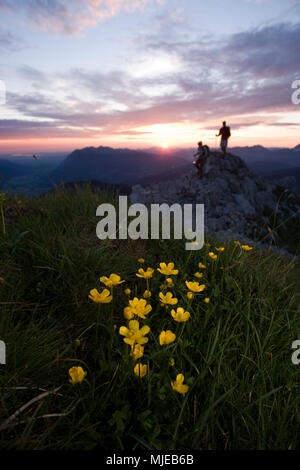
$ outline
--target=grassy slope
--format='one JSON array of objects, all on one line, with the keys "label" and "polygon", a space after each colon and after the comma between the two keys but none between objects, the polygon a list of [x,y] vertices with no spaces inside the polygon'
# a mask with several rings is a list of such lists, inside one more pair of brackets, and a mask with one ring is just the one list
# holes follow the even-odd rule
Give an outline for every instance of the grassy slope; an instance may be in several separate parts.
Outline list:
[{"label": "grassy slope", "polygon": [[[291,345],[299,334],[299,266],[273,254],[258,251],[244,252],[235,244],[224,243],[225,249],[214,262],[207,254],[217,242],[210,239],[211,246],[195,252],[186,252],[182,241],[99,241],[96,236],[96,208],[100,203],[110,201],[111,197],[104,193],[93,194],[88,188],[75,191],[63,190],[33,199],[15,198],[5,202],[6,236],[0,235],[0,338],[7,343],[7,365],[0,367],[0,441],[3,448],[20,449],[87,449],[97,447],[109,449],[300,449],[299,369],[291,361]],[[157,271],[151,280],[152,310],[146,322],[151,328],[142,363],[148,364],[148,375],[141,380],[133,375],[133,360],[128,355],[128,349],[118,332],[120,326],[126,324],[122,309],[128,304],[123,288],[128,287],[140,297],[146,287],[145,280],[135,277],[141,255],[146,261],[146,266],[158,267],[160,262],[174,261],[179,271],[173,291],[182,306],[189,309],[192,319],[183,327],[172,319],[170,312],[160,307],[157,298],[163,277]],[[93,287],[100,289],[99,276],[119,273],[127,282],[114,288],[114,302],[100,307],[87,298]],[[185,280],[192,280],[200,260],[206,265],[203,280],[207,287],[203,294],[196,296],[191,305],[187,304]],[[68,369],[75,365],[82,365],[87,372],[86,381],[73,387],[68,381]],[[185,397],[171,390],[170,381],[182,372],[190,389]],[[176,342],[162,348],[158,343],[158,336],[162,329],[170,329],[177,334]],[[55,393],[47,394],[23,409],[21,413],[3,426],[6,419],[41,393],[53,391],[57,387],[62,387]],[[209,305],[203,302],[205,295],[211,298]],[[175,361],[174,367],[168,366],[171,356]]]}]

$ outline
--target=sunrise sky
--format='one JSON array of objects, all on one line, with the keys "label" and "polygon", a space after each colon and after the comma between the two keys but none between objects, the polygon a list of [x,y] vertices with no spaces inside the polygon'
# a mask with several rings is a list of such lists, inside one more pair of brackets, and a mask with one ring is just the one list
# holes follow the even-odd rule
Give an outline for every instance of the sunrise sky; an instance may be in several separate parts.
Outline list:
[{"label": "sunrise sky", "polygon": [[115,147],[143,148],[151,146],[172,147],[193,147],[200,138],[211,146],[217,145],[215,134],[225,119],[232,128],[231,146],[260,144],[270,147],[292,147],[300,143],[300,105],[291,104],[292,82],[300,77],[300,0],[23,0],[0,0],[0,79],[6,88],[6,103],[0,102],[0,153],[56,151],[66,151],[89,146],[109,145]]}]

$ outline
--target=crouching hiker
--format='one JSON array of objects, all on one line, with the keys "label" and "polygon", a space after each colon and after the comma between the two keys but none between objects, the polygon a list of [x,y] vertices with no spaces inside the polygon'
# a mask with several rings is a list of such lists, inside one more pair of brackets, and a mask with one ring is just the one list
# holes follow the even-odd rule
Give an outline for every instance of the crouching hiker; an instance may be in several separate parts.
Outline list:
[{"label": "crouching hiker", "polygon": [[210,153],[209,148],[207,145],[203,145],[201,140],[199,143],[198,141],[198,149],[194,156],[198,156],[197,160],[193,162],[195,165],[198,171],[198,175],[199,179],[202,179],[203,175],[203,167],[207,157],[208,157]]}]

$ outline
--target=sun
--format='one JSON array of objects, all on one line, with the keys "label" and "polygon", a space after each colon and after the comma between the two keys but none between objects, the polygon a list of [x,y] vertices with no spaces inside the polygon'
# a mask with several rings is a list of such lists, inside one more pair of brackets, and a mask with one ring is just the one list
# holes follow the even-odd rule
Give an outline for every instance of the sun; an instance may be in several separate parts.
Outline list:
[{"label": "sun", "polygon": [[164,141],[164,142],[161,143],[161,147],[164,149],[167,149],[169,145],[168,144],[168,143]]}]

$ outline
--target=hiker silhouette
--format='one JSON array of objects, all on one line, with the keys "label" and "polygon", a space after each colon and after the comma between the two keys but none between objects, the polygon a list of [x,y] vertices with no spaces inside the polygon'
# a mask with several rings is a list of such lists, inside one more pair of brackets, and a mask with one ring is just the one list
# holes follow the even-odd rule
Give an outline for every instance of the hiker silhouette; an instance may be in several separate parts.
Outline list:
[{"label": "hiker silhouette", "polygon": [[209,156],[210,150],[209,152],[209,148],[207,145],[203,145],[202,141],[198,142],[198,149],[194,156],[198,156],[197,160],[194,163],[198,171],[198,175],[199,179],[202,179],[203,175],[203,167],[207,157]]},{"label": "hiker silhouette", "polygon": [[225,155],[226,153],[228,141],[231,135],[230,127],[226,125],[226,121],[223,122],[223,127],[219,130],[219,134],[216,135],[216,137],[221,136],[220,146],[221,146],[222,151],[224,154]]}]

